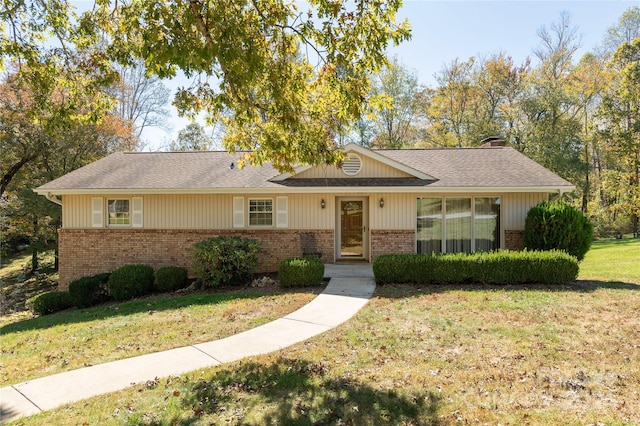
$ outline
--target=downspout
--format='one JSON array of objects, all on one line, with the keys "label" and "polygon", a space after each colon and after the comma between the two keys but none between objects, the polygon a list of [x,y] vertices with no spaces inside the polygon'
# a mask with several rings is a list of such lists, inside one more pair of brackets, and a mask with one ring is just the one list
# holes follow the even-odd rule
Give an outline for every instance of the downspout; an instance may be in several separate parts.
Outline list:
[{"label": "downspout", "polygon": [[62,206],[62,200],[50,192],[47,192],[45,196],[48,200],[58,205]]}]

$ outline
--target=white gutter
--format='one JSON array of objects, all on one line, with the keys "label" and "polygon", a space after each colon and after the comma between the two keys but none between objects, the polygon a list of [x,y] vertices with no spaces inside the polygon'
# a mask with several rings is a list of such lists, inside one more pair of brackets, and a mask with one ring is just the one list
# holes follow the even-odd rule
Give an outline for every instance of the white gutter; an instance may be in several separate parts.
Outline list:
[{"label": "white gutter", "polygon": [[39,193],[39,195],[43,195],[50,201],[58,205],[62,206],[62,202],[61,199],[59,199],[57,195],[52,194],[51,192],[47,192],[46,194]]},{"label": "white gutter", "polygon": [[[166,189],[139,188],[79,189],[66,189],[56,190],[57,196],[64,195],[102,195],[147,194],[152,195],[175,194],[275,194],[321,194],[332,193],[336,194],[357,193],[446,193],[557,193],[561,195],[576,188],[572,186],[559,187],[555,186],[520,187],[436,187],[427,185],[427,186],[404,187],[390,186],[373,186],[333,187],[329,186],[299,187],[276,186],[253,188],[242,187],[238,188],[200,188],[182,189],[178,188]],[[39,195],[44,195],[56,204],[60,203],[50,198],[52,194],[45,189],[36,191]]]}]

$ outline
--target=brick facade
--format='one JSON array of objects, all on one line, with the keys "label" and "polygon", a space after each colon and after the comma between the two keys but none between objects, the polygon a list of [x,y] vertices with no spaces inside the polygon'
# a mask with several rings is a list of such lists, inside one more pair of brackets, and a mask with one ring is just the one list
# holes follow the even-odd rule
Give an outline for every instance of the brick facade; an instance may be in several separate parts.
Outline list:
[{"label": "brick facade", "polygon": [[504,245],[505,249],[512,250],[524,250],[524,230],[505,230],[505,240]]},{"label": "brick facade", "polygon": [[416,237],[415,230],[371,230],[371,258],[372,262],[376,257],[386,254],[407,253],[415,253],[416,249],[415,250]]},{"label": "brick facade", "polygon": [[[84,276],[88,276],[103,272],[110,272],[123,265],[140,263],[152,265],[155,269],[165,266],[181,266],[190,269],[188,250],[195,243],[211,237],[226,235],[238,235],[259,240],[263,244],[260,256],[259,272],[269,272],[276,271],[280,260],[287,258],[301,256],[300,235],[302,231],[296,230],[275,229],[261,230],[223,230],[217,231],[203,230],[85,229],[60,229],[59,234],[59,289],[66,289],[71,281]],[[323,254],[322,262],[332,262],[334,249],[334,230],[320,230],[314,232],[317,246]]]}]

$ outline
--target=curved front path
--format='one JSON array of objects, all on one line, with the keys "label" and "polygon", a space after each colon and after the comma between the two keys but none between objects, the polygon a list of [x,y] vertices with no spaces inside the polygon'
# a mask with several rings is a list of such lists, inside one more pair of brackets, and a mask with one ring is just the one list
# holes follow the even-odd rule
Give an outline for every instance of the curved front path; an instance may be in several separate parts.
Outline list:
[{"label": "curved front path", "polygon": [[219,340],[121,360],[70,371],[17,384],[0,389],[0,423],[5,423],[24,416],[28,416],[69,403],[122,389],[137,383],[144,382],[157,378],[178,375],[195,370],[237,360],[245,357],[272,352],[305,340],[329,330],[346,321],[361,309],[371,297],[376,287],[370,264],[326,265],[325,276],[332,277],[325,290],[309,303],[298,310],[282,318],[247,331]]}]

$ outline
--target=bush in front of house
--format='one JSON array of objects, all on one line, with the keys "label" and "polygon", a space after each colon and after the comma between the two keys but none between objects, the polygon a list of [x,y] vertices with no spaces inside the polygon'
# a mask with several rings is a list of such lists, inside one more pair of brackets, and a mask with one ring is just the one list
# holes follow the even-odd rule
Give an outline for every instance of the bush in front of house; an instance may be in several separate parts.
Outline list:
[{"label": "bush in front of house", "polygon": [[479,283],[486,284],[514,285],[530,283],[553,284],[562,284],[574,281],[578,277],[579,265],[576,258],[562,251],[513,251],[502,250],[493,252],[486,252],[447,254],[406,254],[384,255],[375,259],[372,267],[377,284],[398,283],[443,284]]},{"label": "bush in front of house", "polygon": [[574,256],[581,262],[591,245],[593,237],[593,225],[579,210],[562,200],[553,202],[543,202],[530,209],[525,220],[524,239],[524,244],[527,249],[534,250],[562,250]]},{"label": "bush in front of house", "polygon": [[154,269],[149,265],[139,264],[123,266],[113,271],[110,276],[108,281],[110,293],[113,298],[118,301],[129,300],[149,293],[153,290],[154,278]]},{"label": "bush in front of house", "polygon": [[85,277],[76,280],[70,283],[68,290],[74,301],[74,305],[80,308],[84,308],[96,305],[104,302],[109,299],[109,289],[108,284],[110,273],[102,273],[93,276]]},{"label": "bush in front of house", "polygon": [[280,262],[278,269],[278,279],[281,286],[286,287],[296,287],[313,286],[321,283],[324,277],[324,265],[318,258],[308,257],[303,258],[298,258],[286,259]]},{"label": "bush in front of house", "polygon": [[249,283],[258,265],[258,254],[261,248],[260,242],[256,240],[237,236],[219,236],[195,243],[190,252],[193,272],[201,285],[205,287],[213,287],[223,285],[240,285]]},{"label": "bush in front of house", "polygon": [[188,273],[186,268],[174,266],[169,266],[167,267],[163,267],[158,269],[155,274],[155,281],[156,289],[161,292],[172,292],[187,287],[188,283]]},{"label": "bush in front of house", "polygon": [[44,315],[56,312],[70,308],[75,305],[73,298],[69,292],[61,291],[52,291],[50,292],[46,292],[29,299],[27,302],[34,314]]}]

